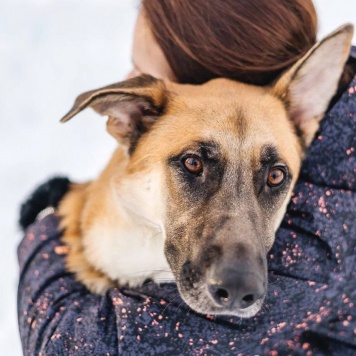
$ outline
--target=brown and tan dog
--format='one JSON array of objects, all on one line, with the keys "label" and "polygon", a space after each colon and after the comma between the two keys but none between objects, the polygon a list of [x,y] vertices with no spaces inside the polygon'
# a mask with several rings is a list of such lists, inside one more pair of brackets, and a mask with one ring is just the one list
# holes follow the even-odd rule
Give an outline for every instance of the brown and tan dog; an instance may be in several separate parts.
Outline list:
[{"label": "brown and tan dog", "polygon": [[259,311],[265,297],[267,285],[266,253],[271,247],[299,172],[302,159],[335,92],[349,52],[353,29],[352,25],[345,25],[312,48],[309,53],[279,79],[274,86],[267,88],[256,87],[224,79],[216,79],[199,86],[175,84],[145,75],[123,82],[85,93],[78,97],[73,108],[61,121],[66,122],[89,105],[101,114],[108,116],[107,129],[121,144],[98,179],[89,183],[73,185],[58,208],[65,241],[68,246],[67,267],[92,292],[103,293],[112,285],[138,286],[147,279],[176,281],[180,294],[190,307],[199,313],[230,314],[242,317],[250,317]]}]

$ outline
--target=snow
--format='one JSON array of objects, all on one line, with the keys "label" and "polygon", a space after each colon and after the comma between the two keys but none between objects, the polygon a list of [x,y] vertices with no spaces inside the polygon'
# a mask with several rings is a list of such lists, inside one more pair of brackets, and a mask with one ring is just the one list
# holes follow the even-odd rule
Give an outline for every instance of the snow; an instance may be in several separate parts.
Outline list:
[{"label": "snow", "polygon": [[[0,354],[9,356],[22,354],[17,328],[16,309],[16,293],[18,273],[16,248],[21,236],[17,223],[19,205],[37,184],[56,174],[66,175],[77,182],[93,178],[106,163],[116,143],[105,133],[105,120],[88,110],[65,125],[58,124],[59,119],[71,106],[76,96],[83,91],[122,80],[130,69],[130,51],[133,28],[139,0],[1,0],[0,5],[0,184],[2,197],[0,204],[2,238],[0,244],[2,255],[0,262]],[[316,0],[321,17],[321,33],[325,34],[346,21],[356,22],[356,0]]]}]

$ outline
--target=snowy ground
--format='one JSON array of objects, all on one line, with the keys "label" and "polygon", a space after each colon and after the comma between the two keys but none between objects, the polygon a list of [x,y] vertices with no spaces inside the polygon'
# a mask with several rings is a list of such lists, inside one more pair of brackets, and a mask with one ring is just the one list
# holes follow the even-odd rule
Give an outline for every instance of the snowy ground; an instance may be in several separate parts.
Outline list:
[{"label": "snowy ground", "polygon": [[[2,198],[0,202],[1,228],[0,250],[2,254],[0,261],[0,355],[22,355],[17,330],[16,307],[16,291],[18,270],[16,256],[16,247],[21,236],[16,225],[19,204],[38,183],[55,174],[62,173],[77,181],[92,178],[103,167],[114,147],[114,141],[105,133],[104,120],[89,111],[64,126],[57,121],[70,107],[77,94],[92,88],[121,80],[130,69],[130,53],[131,39],[138,0],[1,0],[0,5],[0,185]],[[344,22],[349,21],[356,23],[356,0],[317,0],[321,21],[321,33],[324,34]]]}]

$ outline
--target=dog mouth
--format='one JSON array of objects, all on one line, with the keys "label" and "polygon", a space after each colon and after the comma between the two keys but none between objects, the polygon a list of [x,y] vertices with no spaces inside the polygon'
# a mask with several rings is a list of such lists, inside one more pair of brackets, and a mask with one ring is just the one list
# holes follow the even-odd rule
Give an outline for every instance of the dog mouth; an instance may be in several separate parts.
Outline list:
[{"label": "dog mouth", "polygon": [[215,274],[210,270],[203,272],[202,270],[195,267],[189,261],[183,265],[178,279],[176,278],[178,289],[182,298],[192,310],[202,314],[223,315],[230,315],[245,318],[251,317],[258,313],[262,306],[266,295],[267,285],[267,277],[263,278],[254,272],[239,271],[235,268],[223,269],[225,272],[219,275],[223,277],[219,279],[211,277]]}]

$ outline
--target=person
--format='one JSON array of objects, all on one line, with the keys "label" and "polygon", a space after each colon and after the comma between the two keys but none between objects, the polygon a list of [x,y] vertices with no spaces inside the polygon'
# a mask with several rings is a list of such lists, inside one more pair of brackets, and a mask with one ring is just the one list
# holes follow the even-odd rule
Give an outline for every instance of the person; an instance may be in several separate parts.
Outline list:
[{"label": "person", "polygon": [[[24,355],[55,355],[59,354],[100,355],[128,354],[133,355],[214,355],[287,355],[291,354],[322,355],[332,354],[347,355],[356,354],[356,226],[355,222],[356,200],[356,158],[355,153],[356,129],[356,50],[352,49],[339,89],[303,164],[300,176],[283,222],[276,235],[276,242],[268,255],[269,267],[269,291],[263,308],[254,318],[244,319],[228,316],[199,315],[188,308],[182,301],[174,284],[161,284],[148,283],[139,288],[112,288],[103,296],[92,294],[65,269],[66,246],[62,244],[56,215],[47,210],[33,223],[34,218],[40,210],[49,206],[55,207],[68,187],[68,180],[57,178],[40,187],[22,207],[21,224],[27,230],[18,250],[20,273],[18,300],[19,325]],[[222,76],[253,84],[268,85],[309,50],[316,40],[317,20],[312,2],[308,0],[227,0],[223,1],[205,0],[143,0],[134,35],[133,56],[134,67],[130,77],[145,73],[183,83],[200,83]]]}]

